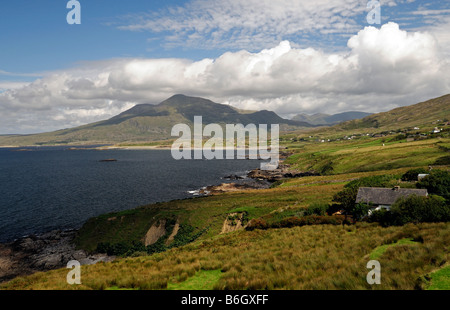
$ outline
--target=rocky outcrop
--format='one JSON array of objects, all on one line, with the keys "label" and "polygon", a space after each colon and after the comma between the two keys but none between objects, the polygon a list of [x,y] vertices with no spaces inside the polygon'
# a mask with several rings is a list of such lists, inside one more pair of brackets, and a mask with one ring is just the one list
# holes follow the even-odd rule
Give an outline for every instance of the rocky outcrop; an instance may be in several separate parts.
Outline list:
[{"label": "rocky outcrop", "polygon": [[40,235],[33,235],[19,239],[13,242],[5,244],[0,244],[0,282],[8,281],[18,276],[28,275],[40,271],[46,271],[66,267],[68,262],[72,260],[77,260],[82,265],[94,264],[101,261],[111,261],[115,258],[104,254],[97,254],[91,255],[82,250],[77,250],[73,242],[76,235],[76,231],[66,231],[56,230],[51,232]]},{"label": "rocky outcrop", "polygon": [[233,180],[240,180],[244,179],[244,177],[233,174],[232,175],[226,176],[225,175],[224,179]]},{"label": "rocky outcrop", "polygon": [[300,171],[293,169],[288,165],[284,164],[280,164],[277,169],[273,170],[268,170],[254,169],[248,173],[248,177],[250,178],[262,180],[266,180],[270,182],[274,182],[286,178],[294,178],[301,177],[318,175],[318,173],[311,171]]},{"label": "rocky outcrop", "polygon": [[230,215],[229,213],[223,224],[222,231],[221,229],[221,234],[223,234],[235,231],[242,229],[244,229],[247,223],[246,224],[245,217],[245,213],[231,213]]},{"label": "rocky outcrop", "polygon": [[144,242],[145,246],[147,246],[151,245],[155,243],[162,237],[166,235],[166,231],[165,227],[166,223],[166,220],[160,220],[158,226],[156,223],[152,225],[145,235]]},{"label": "rocky outcrop", "polygon": [[202,188],[199,192],[200,195],[211,195],[223,193],[227,192],[231,192],[247,190],[254,189],[265,189],[270,187],[270,183],[264,180],[245,179],[239,182],[231,183],[223,183],[219,185],[212,186],[208,186],[204,188]]},{"label": "rocky outcrop", "polygon": [[168,238],[165,243],[166,245],[167,246],[171,244],[175,237],[177,235],[180,228],[180,225],[178,219],[173,229],[172,232]]}]

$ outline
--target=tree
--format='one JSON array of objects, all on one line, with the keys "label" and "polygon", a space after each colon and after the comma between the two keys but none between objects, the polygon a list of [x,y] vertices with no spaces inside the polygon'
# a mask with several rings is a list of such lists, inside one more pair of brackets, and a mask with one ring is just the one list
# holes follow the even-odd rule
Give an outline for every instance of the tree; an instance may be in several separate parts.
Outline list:
[{"label": "tree", "polygon": [[362,219],[366,216],[367,216],[370,208],[370,206],[364,203],[360,203],[356,204],[348,210],[345,211],[350,213],[348,214],[351,214],[354,222],[358,221]]},{"label": "tree", "polygon": [[445,198],[449,204],[450,200],[450,171],[445,171],[437,169],[430,171],[429,175],[420,180],[416,185],[419,188],[423,188],[427,189],[429,194],[433,194],[441,196]]},{"label": "tree", "polygon": [[436,222],[443,222],[450,221],[450,206],[446,204],[445,198],[435,195],[431,195],[428,197],[413,195],[412,196],[400,198],[393,204],[391,208],[393,224],[402,225],[409,223]]}]

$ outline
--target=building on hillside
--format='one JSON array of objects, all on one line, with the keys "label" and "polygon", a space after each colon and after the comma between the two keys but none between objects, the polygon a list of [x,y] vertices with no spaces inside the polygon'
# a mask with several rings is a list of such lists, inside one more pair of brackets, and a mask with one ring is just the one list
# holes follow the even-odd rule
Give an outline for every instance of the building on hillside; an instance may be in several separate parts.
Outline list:
[{"label": "building on hillside", "polygon": [[360,187],[358,191],[355,203],[365,203],[370,205],[374,208],[370,211],[383,209],[390,210],[391,206],[394,204],[397,199],[414,195],[426,197],[428,193],[426,189],[413,189],[401,188],[397,186],[393,188],[390,188]]},{"label": "building on hillside", "polygon": [[418,174],[418,181],[422,180],[424,178],[430,174]]}]

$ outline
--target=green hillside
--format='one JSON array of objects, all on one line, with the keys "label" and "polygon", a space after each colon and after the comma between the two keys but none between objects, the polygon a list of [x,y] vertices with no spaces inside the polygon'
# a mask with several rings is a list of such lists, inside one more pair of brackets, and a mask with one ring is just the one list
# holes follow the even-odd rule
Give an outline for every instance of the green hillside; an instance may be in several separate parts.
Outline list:
[{"label": "green hillside", "polygon": [[362,118],[341,123],[331,127],[310,130],[300,133],[301,137],[313,135],[314,136],[324,138],[338,138],[346,135],[363,134],[383,134],[392,131],[402,131],[406,133],[415,134],[426,133],[431,131],[436,127],[440,128],[450,121],[450,94],[444,96],[408,106],[401,107],[385,112],[375,114]]}]

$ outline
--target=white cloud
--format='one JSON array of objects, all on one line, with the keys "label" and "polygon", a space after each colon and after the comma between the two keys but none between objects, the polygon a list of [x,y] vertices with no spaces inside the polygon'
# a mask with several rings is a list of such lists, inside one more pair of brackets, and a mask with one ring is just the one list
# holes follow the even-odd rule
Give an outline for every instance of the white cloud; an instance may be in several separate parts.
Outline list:
[{"label": "white cloud", "polygon": [[[28,85],[0,93],[0,133],[48,130],[70,127],[111,117],[137,103],[158,103],[176,93],[206,97],[218,102],[229,104],[244,109],[268,109],[285,116],[301,112],[339,112],[353,110],[373,112],[385,111],[400,105],[411,104],[450,92],[450,74],[449,62],[444,57],[434,36],[427,33],[402,31],[396,23],[387,23],[380,28],[366,27],[349,39],[347,52],[329,53],[313,48],[296,48],[286,40],[276,46],[256,53],[246,51],[228,52],[215,59],[205,59],[198,61],[183,59],[121,59],[99,62],[92,62],[70,70],[50,73]],[[13,121],[16,116],[21,121]]]},{"label": "white cloud", "polygon": [[366,11],[367,1],[363,0],[317,0],[313,1],[305,0],[245,0],[194,0],[184,5],[146,14],[130,16],[127,24],[119,26],[119,30],[146,31],[153,33],[163,34],[166,47],[190,47],[211,49],[215,48],[240,49],[260,49],[295,36],[316,33],[330,34],[331,33],[348,34],[357,30],[356,16]]}]

